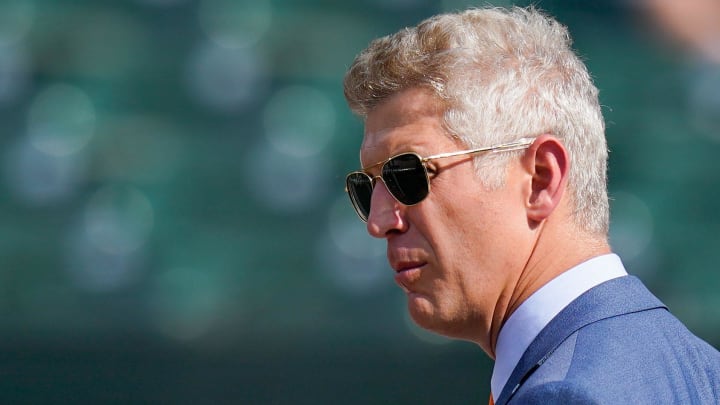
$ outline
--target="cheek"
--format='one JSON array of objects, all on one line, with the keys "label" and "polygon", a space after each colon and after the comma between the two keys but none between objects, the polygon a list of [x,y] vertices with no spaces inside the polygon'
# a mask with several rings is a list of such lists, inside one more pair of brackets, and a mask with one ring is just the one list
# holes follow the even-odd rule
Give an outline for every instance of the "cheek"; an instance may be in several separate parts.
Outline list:
[{"label": "cheek", "polygon": [[[486,190],[471,170],[463,170],[458,166],[446,172],[448,176],[435,178],[432,184],[431,194],[412,213],[417,227],[431,246],[441,267],[459,268],[481,267],[492,264],[494,268],[499,265],[505,254],[511,255],[516,241],[528,223],[523,220],[522,204],[518,194],[506,189]],[[456,170],[461,177],[449,176]]]},{"label": "cheek", "polygon": [[435,211],[433,215],[443,228],[445,241],[452,242],[457,249],[472,249],[480,242],[485,242],[489,237],[488,233],[494,230],[497,226],[496,221],[504,215],[495,204],[480,197],[475,193],[464,190],[459,190],[451,195],[439,196],[435,202]]},{"label": "cheek", "polygon": [[501,193],[489,192],[480,197],[475,193],[459,192],[451,198],[440,197],[433,200],[433,209],[431,214],[435,219],[436,227],[430,242],[444,271],[452,274],[460,282],[491,286],[502,282],[504,271],[515,263],[522,248],[522,237],[526,224],[523,220],[523,214],[513,207],[511,199]]},{"label": "cheek", "polygon": [[479,236],[478,231],[486,228],[485,219],[480,217],[476,212],[485,212],[484,203],[465,191],[448,192],[446,187],[434,187],[433,191],[429,197],[418,206],[417,214],[414,221],[418,228],[432,248],[435,254],[439,256],[437,260],[448,261],[457,260],[476,245],[475,239]]}]

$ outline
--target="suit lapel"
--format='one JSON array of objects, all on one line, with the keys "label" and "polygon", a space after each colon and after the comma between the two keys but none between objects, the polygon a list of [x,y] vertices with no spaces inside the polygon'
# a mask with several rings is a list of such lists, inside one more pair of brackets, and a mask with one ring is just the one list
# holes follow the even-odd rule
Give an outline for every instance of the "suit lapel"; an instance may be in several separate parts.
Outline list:
[{"label": "suit lapel", "polygon": [[497,401],[497,405],[505,405],[527,378],[541,365],[564,340],[581,328],[591,323],[604,319],[624,314],[656,308],[661,308],[665,307],[658,299],[649,292],[639,279],[631,276],[626,276],[607,281],[589,290],[573,301],[554,318],[538,335],[528,348],[513,371]]}]

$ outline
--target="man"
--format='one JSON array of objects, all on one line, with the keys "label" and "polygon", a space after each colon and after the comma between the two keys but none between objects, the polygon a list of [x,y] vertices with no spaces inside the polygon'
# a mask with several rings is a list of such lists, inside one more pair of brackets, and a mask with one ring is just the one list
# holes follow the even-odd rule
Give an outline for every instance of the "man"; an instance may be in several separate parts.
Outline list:
[{"label": "man", "polygon": [[409,312],[417,325],[446,336],[475,342],[496,361],[491,382],[492,398],[497,404],[514,403],[718,403],[720,396],[720,353],[688,331],[637,279],[628,275],[608,244],[607,149],[597,92],[583,63],[573,53],[566,28],[533,9],[476,9],[433,17],[416,26],[372,42],[355,60],[345,78],[345,96],[352,110],[364,118],[365,130],[360,153],[362,170],[347,175],[347,189],[354,207],[372,236],[386,239],[388,259],[400,287],[406,292]]}]

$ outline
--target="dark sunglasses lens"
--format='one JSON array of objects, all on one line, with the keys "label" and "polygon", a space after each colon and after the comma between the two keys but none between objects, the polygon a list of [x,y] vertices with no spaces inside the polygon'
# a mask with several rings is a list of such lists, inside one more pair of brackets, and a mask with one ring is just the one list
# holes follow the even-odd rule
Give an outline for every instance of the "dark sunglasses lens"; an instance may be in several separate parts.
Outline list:
[{"label": "dark sunglasses lens", "polygon": [[352,203],[359,216],[364,220],[367,220],[370,210],[370,205],[372,194],[372,181],[368,176],[362,173],[352,173],[346,177],[346,187]]},{"label": "dark sunglasses lens", "polygon": [[382,171],[382,177],[388,189],[395,197],[399,201],[404,204],[409,205],[417,204],[425,198],[429,192],[428,185],[428,181],[425,169],[419,157],[413,154],[404,154],[393,158],[384,165]]}]

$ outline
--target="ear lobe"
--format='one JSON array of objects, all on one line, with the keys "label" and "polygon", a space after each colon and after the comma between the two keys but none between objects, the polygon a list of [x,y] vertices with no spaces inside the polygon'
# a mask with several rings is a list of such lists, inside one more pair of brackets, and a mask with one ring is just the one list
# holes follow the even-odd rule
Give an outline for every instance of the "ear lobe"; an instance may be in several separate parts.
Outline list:
[{"label": "ear lobe", "polygon": [[563,144],[556,138],[550,135],[542,135],[535,140],[526,153],[526,167],[532,175],[531,188],[526,204],[528,218],[531,222],[538,223],[548,218],[560,203],[566,187],[569,168],[568,154]]}]

